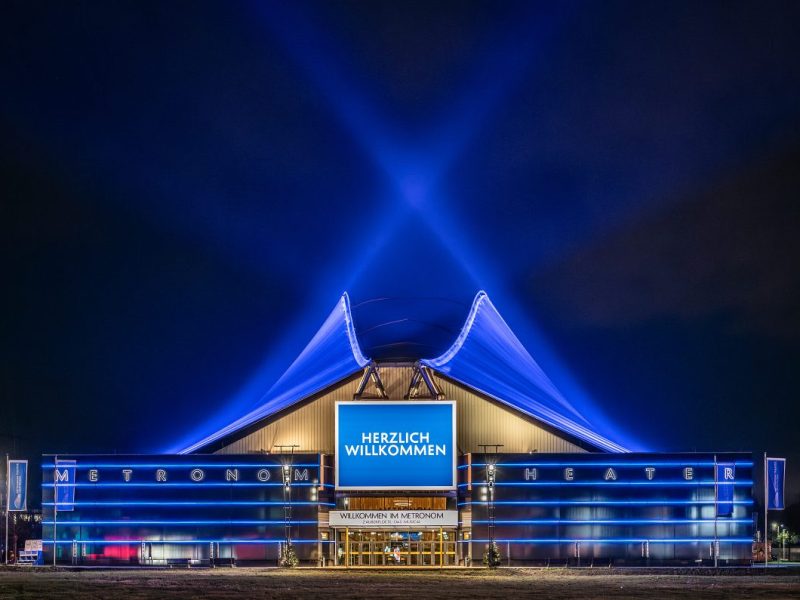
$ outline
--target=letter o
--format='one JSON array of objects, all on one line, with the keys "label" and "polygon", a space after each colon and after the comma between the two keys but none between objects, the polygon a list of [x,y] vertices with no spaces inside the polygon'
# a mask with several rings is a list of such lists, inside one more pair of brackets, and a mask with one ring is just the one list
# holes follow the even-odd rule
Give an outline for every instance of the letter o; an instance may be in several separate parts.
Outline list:
[{"label": "letter o", "polygon": [[203,480],[205,475],[204,471],[196,468],[197,469],[193,469],[190,473],[190,478],[195,482],[199,482]]},{"label": "letter o", "polygon": [[260,469],[257,473],[257,478],[260,482],[264,482],[269,481],[269,480],[271,476],[268,470],[266,469]]}]

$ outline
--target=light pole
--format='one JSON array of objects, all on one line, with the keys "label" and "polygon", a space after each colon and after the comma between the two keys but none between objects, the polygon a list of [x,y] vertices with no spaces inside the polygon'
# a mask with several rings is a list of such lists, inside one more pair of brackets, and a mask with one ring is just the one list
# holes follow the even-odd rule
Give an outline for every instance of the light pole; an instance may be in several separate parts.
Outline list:
[{"label": "light pole", "polygon": [[[300,447],[296,443],[289,445],[279,445],[278,448],[282,456],[282,467],[281,469],[283,484],[284,522],[284,542],[285,546],[284,555],[278,560],[282,560],[291,556],[291,529],[292,511],[291,482],[294,453],[295,449]],[[290,450],[288,461],[283,455],[286,448]]]},{"label": "light pole", "polygon": [[53,567],[56,567],[57,557],[56,559],[57,551],[57,530],[58,494],[58,458],[56,454],[54,457],[53,484],[54,495],[53,510]]},{"label": "light pole", "polygon": [[778,524],[778,537],[781,542],[781,556],[783,561],[786,561],[786,552],[785,543],[788,536],[788,531],[784,524]]},{"label": "light pole", "polygon": [[496,477],[496,464],[489,464],[487,467],[487,485],[489,493],[488,506],[488,530],[490,543],[493,547],[495,543],[495,525],[494,502],[494,496]]},{"label": "light pole", "polygon": [[[495,514],[494,497],[497,472],[496,464],[497,460],[496,455],[503,444],[481,444],[477,446],[482,447],[484,454],[484,461],[486,465],[486,483],[488,490],[488,502],[487,507],[488,527],[489,549],[489,557],[494,553],[496,545],[495,538]],[[491,456],[486,452],[489,447],[493,448],[494,452]]]},{"label": "light pole", "polygon": [[9,511],[10,481],[10,468],[9,455],[7,452],[6,457],[6,483],[5,496],[3,500],[5,511],[5,535],[4,552],[5,564],[8,565],[9,553],[8,549],[9,533]]}]

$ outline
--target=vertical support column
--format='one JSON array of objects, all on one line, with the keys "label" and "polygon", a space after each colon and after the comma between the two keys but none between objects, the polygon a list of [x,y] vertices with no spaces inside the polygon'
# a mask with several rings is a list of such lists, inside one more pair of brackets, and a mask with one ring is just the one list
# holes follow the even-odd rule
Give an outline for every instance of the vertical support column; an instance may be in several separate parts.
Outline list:
[{"label": "vertical support column", "polygon": [[765,559],[765,569],[768,565],[769,556],[768,547],[768,502],[769,504],[768,495],[768,472],[767,453],[764,451],[764,467],[763,471],[764,481],[764,534],[763,538]]},{"label": "vertical support column", "polygon": [[715,453],[714,458],[714,492],[715,496],[714,507],[714,541],[712,550],[714,561],[713,560],[714,568],[718,568],[718,523],[717,519],[718,513],[718,497],[719,499],[717,456]]},{"label": "vertical support column", "polygon": [[58,489],[57,485],[58,481],[57,470],[57,463],[58,459],[56,454],[54,457],[53,484],[54,495],[53,502],[53,566],[56,567],[57,543],[57,521]]},{"label": "vertical support column", "polygon": [[439,564],[440,568],[444,566],[444,547],[443,530],[441,526],[439,529]]},{"label": "vertical support column", "polygon": [[4,503],[5,509],[5,560],[5,564],[8,565],[9,555],[8,543],[9,539],[9,516],[10,484],[10,462],[9,455],[7,452],[6,457],[6,486]]}]

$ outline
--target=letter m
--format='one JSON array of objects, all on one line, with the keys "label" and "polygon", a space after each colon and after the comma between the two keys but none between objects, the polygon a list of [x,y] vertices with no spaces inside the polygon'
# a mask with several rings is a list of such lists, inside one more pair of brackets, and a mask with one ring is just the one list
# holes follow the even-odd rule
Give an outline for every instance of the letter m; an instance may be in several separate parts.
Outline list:
[{"label": "letter m", "polygon": [[58,482],[68,482],[69,478],[68,475],[68,471],[69,470],[65,469],[62,471],[55,469],[55,481]]},{"label": "letter m", "polygon": [[295,469],[294,474],[294,481],[309,481],[309,476],[308,469],[306,468],[301,470],[299,469]]}]

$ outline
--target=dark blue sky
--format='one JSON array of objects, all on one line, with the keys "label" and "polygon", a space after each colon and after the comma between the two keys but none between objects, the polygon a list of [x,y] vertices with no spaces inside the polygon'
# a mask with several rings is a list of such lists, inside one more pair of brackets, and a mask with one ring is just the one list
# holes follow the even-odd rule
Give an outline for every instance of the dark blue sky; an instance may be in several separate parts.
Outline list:
[{"label": "dark blue sky", "polygon": [[800,7],[796,2],[693,3],[605,2],[574,3],[366,2],[304,3],[13,2],[6,4],[0,38],[3,84],[0,105],[4,282],[1,445],[18,453],[160,451],[192,439],[251,408],[308,340],[346,288],[356,304],[377,296],[448,298],[452,310],[436,314],[446,329],[456,330],[474,293],[483,287],[527,347],[573,403],[620,441],[651,450],[750,450],[788,456],[796,480],[800,478],[797,436],[800,351],[800,208],[800,37],[796,33]]}]

